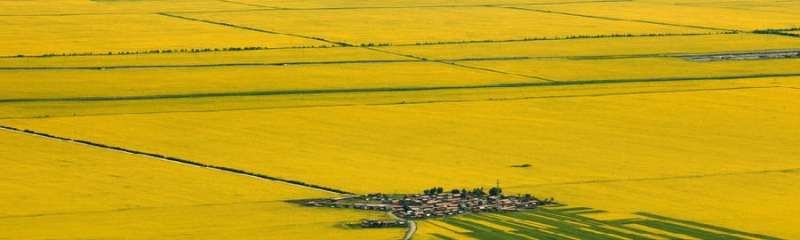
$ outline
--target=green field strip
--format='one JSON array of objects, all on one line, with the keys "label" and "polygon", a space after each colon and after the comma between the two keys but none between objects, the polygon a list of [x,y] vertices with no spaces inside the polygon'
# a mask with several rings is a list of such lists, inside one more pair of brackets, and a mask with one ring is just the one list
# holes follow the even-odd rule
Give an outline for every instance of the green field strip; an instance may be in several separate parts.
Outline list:
[{"label": "green field strip", "polygon": [[503,226],[515,229],[518,233],[537,238],[551,237],[569,239],[587,239],[610,240],[617,240],[618,238],[586,231],[579,226],[567,225],[558,225],[546,224],[554,227],[551,229],[541,229],[521,223],[516,223],[486,216],[482,216],[473,218],[485,221],[487,221]]},{"label": "green field strip", "polygon": [[525,11],[530,11],[544,13],[564,15],[571,16],[589,18],[608,20],[615,21],[622,21],[644,23],[677,27],[691,28],[698,29],[719,31],[728,32],[740,32],[739,30],[733,29],[727,29],[712,27],[692,25],[678,24],[669,23],[653,21],[646,20],[630,19],[617,18],[613,17],[604,16],[588,15],[563,12],[547,10],[533,9],[517,7],[502,7],[504,8]]},{"label": "green field strip", "polygon": [[[603,228],[603,224],[598,222],[588,221],[578,225],[572,223],[575,221],[555,220],[544,220],[546,223],[534,219],[528,218],[529,221],[533,221],[535,222],[549,225],[553,227],[552,231],[555,232],[565,234],[582,239],[633,239],[650,240],[640,236]],[[539,212],[548,211],[548,210],[538,209],[530,212]],[[528,216],[524,215],[520,215],[519,218],[522,219]],[[586,231],[586,229],[590,229],[597,232]],[[542,218],[534,218],[538,220]]]},{"label": "green field strip", "polygon": [[[44,118],[65,118],[81,116],[103,116],[126,115],[142,115],[153,114],[176,113],[192,113],[215,112],[229,112],[274,109],[292,109],[313,108],[336,107],[365,106],[379,106],[402,105],[425,104],[452,103],[477,102],[498,101],[515,101],[541,99],[571,98],[588,97],[622,96],[627,95],[660,94],[695,92],[720,91],[732,91],[752,89],[787,88],[778,86],[768,86],[766,87],[744,87],[722,88],[707,88],[676,90],[648,91],[627,92],[598,94],[582,94],[560,95],[533,96],[529,97],[507,97],[503,98],[497,97],[473,99],[454,99],[432,100],[421,100],[417,101],[411,100],[393,101],[370,103],[353,103],[331,104],[313,104],[303,105],[281,106],[250,107],[244,108],[228,108],[216,109],[194,110],[151,111],[135,112],[100,113],[88,114],[48,115]],[[42,116],[19,117],[0,117],[0,119],[31,119],[42,118]],[[791,172],[800,171],[800,169],[787,169],[780,172],[793,173]],[[77,104],[87,104],[85,102]],[[24,105],[29,103],[20,103]]]},{"label": "green field strip", "polygon": [[694,229],[685,227],[678,225],[663,222],[648,220],[638,222],[634,225],[640,225],[652,228],[661,230],[672,233],[680,234],[697,238],[702,239],[734,240],[747,240],[747,239],[729,235],[723,234],[717,234],[712,232],[706,231],[699,229]]}]

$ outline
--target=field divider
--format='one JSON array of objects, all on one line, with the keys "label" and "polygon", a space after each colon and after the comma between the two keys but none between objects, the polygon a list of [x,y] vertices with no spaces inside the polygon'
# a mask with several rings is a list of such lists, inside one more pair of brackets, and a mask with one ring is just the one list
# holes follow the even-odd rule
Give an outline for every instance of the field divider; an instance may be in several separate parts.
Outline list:
[{"label": "field divider", "polygon": [[680,24],[669,23],[653,21],[636,19],[628,19],[612,17],[604,16],[588,15],[572,13],[556,11],[548,10],[535,9],[523,8],[511,6],[497,6],[500,8],[510,9],[515,10],[537,12],[542,13],[562,15],[577,17],[600,19],[604,20],[617,21],[622,21],[642,23],[661,25],[676,27],[692,28],[697,29],[710,30],[728,32],[737,33],[742,31],[733,29],[728,29],[712,27],[692,25]]},{"label": "field divider", "polygon": [[421,62],[418,60],[403,60],[399,59],[395,60],[388,60],[353,60],[331,61],[318,61],[296,62],[262,63],[235,63],[213,64],[187,64],[165,65],[121,65],[99,66],[31,66],[9,67],[0,67],[0,71],[30,71],[53,70],[114,70],[137,69],[152,69],[175,68],[211,68],[234,67],[256,67],[263,66],[267,67],[274,66],[323,65],[352,64],[370,64],[393,63],[400,63]]},{"label": "field divider", "polygon": [[224,166],[214,165],[204,163],[175,157],[167,156],[159,154],[146,152],[98,143],[85,140],[71,138],[58,136],[42,132],[26,129],[22,129],[4,125],[0,125],[0,129],[11,132],[33,136],[42,137],[47,139],[68,142],[91,147],[134,155],[147,157],[153,159],[161,160],[189,166],[198,167],[225,172],[226,173],[240,175],[265,180],[279,182],[294,186],[337,194],[348,195],[353,195],[353,193],[333,188],[307,183],[301,181],[275,177],[262,174]]},{"label": "field divider", "polygon": [[299,90],[286,90],[234,92],[189,93],[183,94],[145,95],[121,96],[99,96],[52,98],[22,98],[0,99],[0,104],[5,103],[55,102],[90,102],[115,101],[151,100],[229,97],[264,96],[295,95],[330,94],[363,93],[394,92],[434,91],[449,90],[492,89],[508,88],[541,87],[576,86],[614,84],[671,82],[694,81],[718,81],[746,79],[790,77],[800,77],[800,72],[796,73],[738,75],[710,77],[675,77],[640,79],[616,79],[594,80],[563,81],[547,82],[518,82],[477,85],[429,86],[403,87],[368,88],[317,89]]}]

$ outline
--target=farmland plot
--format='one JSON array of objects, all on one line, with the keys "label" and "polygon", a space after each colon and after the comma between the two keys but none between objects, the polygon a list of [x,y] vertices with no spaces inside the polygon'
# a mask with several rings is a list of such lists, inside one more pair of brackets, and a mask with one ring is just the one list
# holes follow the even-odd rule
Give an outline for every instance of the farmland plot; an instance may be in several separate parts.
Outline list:
[{"label": "farmland plot", "polygon": [[551,197],[567,206],[515,213],[469,215],[420,221],[415,239],[800,239],[797,204],[800,146],[800,59],[693,61],[685,56],[800,49],[800,38],[790,36],[798,25],[794,1],[699,1],[677,0],[596,1],[534,0],[399,0],[377,1],[331,0],[291,1],[280,0],[72,1],[0,1],[0,100],[0,163],[6,167],[0,179],[0,239],[400,239],[404,229],[359,229],[351,225],[361,219],[387,219],[385,213],[296,206],[286,200],[341,196],[324,189],[360,193],[411,193],[434,186],[453,188],[492,186],[499,180],[507,194],[531,193],[539,197]]},{"label": "farmland plot", "polygon": [[[790,237],[799,234],[792,231],[789,222],[757,221],[774,212],[777,206],[786,206],[787,199],[774,196],[773,192],[783,192],[782,187],[768,190],[763,187],[784,181],[782,175],[758,174],[762,171],[778,173],[799,167],[795,158],[800,152],[790,146],[800,144],[795,126],[798,122],[797,90],[781,87],[767,88],[652,94],[539,99],[497,102],[482,102],[298,109],[281,109],[211,113],[182,113],[39,119],[1,120],[5,124],[140,150],[165,154],[360,192],[412,192],[430,185],[453,187],[487,185],[500,178],[512,192],[534,192],[546,197],[557,196],[565,202],[621,211],[668,212],[670,216],[711,224]],[[648,181],[631,181],[632,188],[613,186],[630,198],[630,204],[597,197],[606,187],[595,188],[572,183],[609,181],[613,184],[627,184],[626,179],[663,179],[685,179],[685,187],[710,188],[715,190],[682,194],[671,184],[652,184]],[[715,200],[734,194],[754,194],[765,190],[763,197],[745,198],[712,209]],[[638,203],[636,187],[649,190],[642,195],[651,196],[660,191],[665,205]],[[752,180],[754,185],[735,184],[726,179],[744,179],[735,174],[757,174]],[[701,176],[732,175],[717,182]],[[513,168],[509,166],[528,162],[532,168]],[[724,216],[737,216],[738,225]],[[614,190],[602,197],[614,198]],[[103,128],[109,124],[126,128]],[[611,202],[629,207],[615,207]],[[737,185],[735,189],[720,187]],[[693,211],[707,207],[709,211]],[[672,202],[683,207],[666,204]]]},{"label": "farmland plot", "polygon": [[[360,89],[374,89],[411,88],[474,85],[521,82],[542,82],[540,80],[514,76],[501,75],[485,71],[455,67],[437,63],[424,62],[418,63],[366,64],[333,64],[276,66],[189,68],[90,70],[20,71],[0,71],[0,83],[16,88],[4,90],[2,102],[28,102],[61,100],[80,101],[125,99],[134,100],[168,98],[184,98],[218,96],[276,95],[295,93],[312,93],[331,91],[354,91]],[[59,88],[52,88],[53,85],[64,86]]]},{"label": "farmland plot", "polygon": [[590,18],[594,17],[619,19],[623,21],[644,21],[657,22],[666,24],[692,26],[702,28],[711,28],[750,31],[760,29],[791,28],[800,26],[796,16],[790,13],[772,12],[764,12],[735,9],[698,7],[672,4],[659,4],[636,1],[597,3],[590,4],[535,6],[525,6],[521,8],[563,13],[584,15]]},{"label": "farmland plot", "polygon": [[561,0],[494,0],[490,1],[482,0],[461,0],[457,1],[449,0],[395,0],[373,1],[341,0],[322,0],[302,1],[280,0],[240,0],[243,2],[261,5],[266,5],[275,7],[293,9],[326,8],[370,8],[393,7],[405,7],[409,8],[416,7],[460,6],[466,6],[492,4],[558,4],[562,2]]},{"label": "farmland plot", "polygon": [[274,34],[245,31],[218,26],[173,19],[168,17],[154,14],[150,15],[86,15],[64,16],[0,16],[0,25],[4,26],[0,33],[0,56],[88,53],[102,54],[131,51],[168,50],[181,49],[244,47],[278,47],[327,45],[323,42]]}]

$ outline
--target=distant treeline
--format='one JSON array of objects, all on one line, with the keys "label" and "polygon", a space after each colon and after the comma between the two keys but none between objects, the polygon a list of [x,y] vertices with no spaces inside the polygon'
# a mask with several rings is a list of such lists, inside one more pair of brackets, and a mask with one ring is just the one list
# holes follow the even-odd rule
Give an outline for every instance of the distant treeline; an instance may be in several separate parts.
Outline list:
[{"label": "distant treeline", "polygon": [[335,47],[335,45],[319,45],[317,46],[298,46],[278,48],[262,47],[237,47],[215,48],[194,48],[172,49],[142,50],[144,51],[119,51],[97,52],[69,53],[51,53],[36,55],[24,55],[22,54],[11,56],[0,57],[1,58],[12,58],[35,57],[55,57],[78,56],[101,56],[124,55],[156,54],[187,53],[223,52],[246,51],[271,50],[272,49],[292,49],[315,48],[326,48]]}]

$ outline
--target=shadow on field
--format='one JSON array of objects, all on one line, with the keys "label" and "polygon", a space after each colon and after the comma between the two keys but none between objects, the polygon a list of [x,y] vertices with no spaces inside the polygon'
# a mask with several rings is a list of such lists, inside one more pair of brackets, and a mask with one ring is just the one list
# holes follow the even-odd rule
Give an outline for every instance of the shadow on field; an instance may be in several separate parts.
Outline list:
[{"label": "shadow on field", "polygon": [[[457,233],[479,239],[528,239],[532,237],[538,239],[586,239],[603,240],[630,239],[645,240],[668,239],[703,239],[726,240],[776,240],[780,238],[701,223],[673,218],[645,212],[639,212],[632,214],[629,218],[615,219],[602,219],[590,216],[605,213],[605,211],[582,207],[569,207],[568,206],[548,207],[527,211],[493,214],[475,214],[451,218],[437,219],[430,224],[435,225],[440,222],[461,228],[468,231]],[[454,239],[434,232],[431,236],[441,239]]]}]

